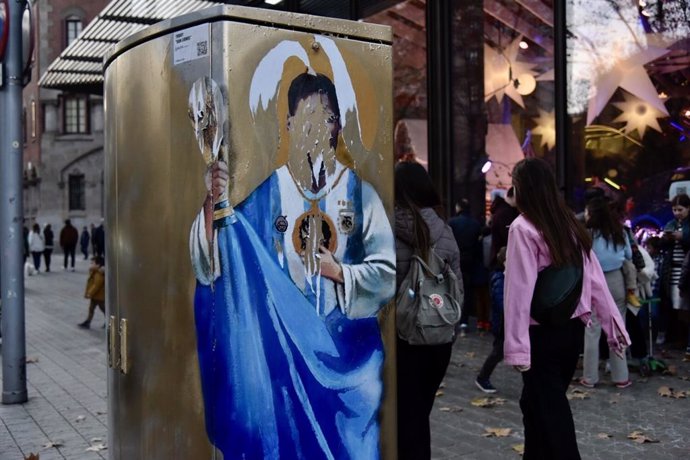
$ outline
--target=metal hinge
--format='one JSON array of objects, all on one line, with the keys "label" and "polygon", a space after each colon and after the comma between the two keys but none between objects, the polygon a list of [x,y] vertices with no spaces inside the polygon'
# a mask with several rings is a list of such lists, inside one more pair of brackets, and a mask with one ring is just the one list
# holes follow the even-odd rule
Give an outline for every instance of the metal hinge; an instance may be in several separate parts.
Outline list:
[{"label": "metal hinge", "polygon": [[128,323],[126,319],[121,319],[118,326],[115,316],[110,316],[108,322],[107,340],[108,354],[108,366],[113,369],[119,369],[122,374],[127,374],[129,369],[128,340]]}]

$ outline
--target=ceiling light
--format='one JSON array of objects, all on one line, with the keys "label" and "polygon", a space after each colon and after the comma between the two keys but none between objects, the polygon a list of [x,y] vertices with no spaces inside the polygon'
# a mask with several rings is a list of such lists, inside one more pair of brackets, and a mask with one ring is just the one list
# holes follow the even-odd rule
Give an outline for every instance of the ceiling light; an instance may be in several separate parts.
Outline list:
[{"label": "ceiling light", "polygon": [[276,5],[282,2],[282,0],[265,0],[265,4],[266,3],[270,5]]},{"label": "ceiling light", "polygon": [[529,44],[526,41],[522,40],[521,42],[520,40],[519,47],[522,49],[527,49],[529,48]]},{"label": "ceiling light", "polygon": [[491,169],[492,165],[492,161],[490,160],[486,160],[481,169],[481,171],[484,175],[485,174]]}]

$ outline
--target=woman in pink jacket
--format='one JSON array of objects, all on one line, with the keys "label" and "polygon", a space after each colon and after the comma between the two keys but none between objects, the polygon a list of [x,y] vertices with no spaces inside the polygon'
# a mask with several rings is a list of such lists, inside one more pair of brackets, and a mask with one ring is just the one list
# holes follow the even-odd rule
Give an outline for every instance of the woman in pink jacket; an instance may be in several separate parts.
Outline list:
[{"label": "woman in pink jacket", "polygon": [[[513,366],[523,374],[523,389],[520,401],[525,431],[525,448],[524,459],[580,459],[572,416],[566,395],[566,391],[573,376],[583,341],[584,327],[589,324],[592,310],[596,313],[613,349],[621,354],[629,343],[629,339],[615,303],[607,287],[601,267],[591,251],[592,241],[587,231],[577,220],[560,195],[550,166],[541,159],[531,158],[520,161],[514,168],[512,178],[518,210],[522,213],[510,226],[507,250],[504,296],[505,308],[505,340],[504,347],[505,363]],[[566,324],[557,326],[539,325],[530,315],[532,296],[539,271],[553,264],[557,266],[571,265],[584,266],[581,297],[574,314]]]}]

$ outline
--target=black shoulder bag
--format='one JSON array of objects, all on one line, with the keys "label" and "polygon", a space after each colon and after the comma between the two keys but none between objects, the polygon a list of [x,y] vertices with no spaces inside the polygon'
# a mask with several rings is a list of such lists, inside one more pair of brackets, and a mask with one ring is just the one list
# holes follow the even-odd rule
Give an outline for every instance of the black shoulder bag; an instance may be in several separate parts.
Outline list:
[{"label": "black shoulder bag", "polygon": [[539,272],[535,286],[531,306],[531,317],[542,325],[557,326],[566,324],[575,311],[582,293],[583,268],[571,265],[560,267],[550,265]]}]

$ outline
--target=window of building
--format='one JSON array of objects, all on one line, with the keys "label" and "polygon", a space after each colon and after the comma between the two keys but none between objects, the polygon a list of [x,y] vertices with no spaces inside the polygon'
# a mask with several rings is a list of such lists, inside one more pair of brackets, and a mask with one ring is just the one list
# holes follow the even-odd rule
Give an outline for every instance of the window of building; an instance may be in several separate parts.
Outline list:
[{"label": "window of building", "polygon": [[26,143],[27,141],[27,119],[26,108],[23,108],[22,113],[22,134],[23,142]]},{"label": "window of building", "polygon": [[37,108],[36,101],[32,99],[31,104],[31,139],[35,139],[37,135]]},{"label": "window of building", "polygon": [[68,182],[69,204],[69,211],[81,210],[85,210],[85,178],[83,174],[70,174]]},{"label": "window of building", "polygon": [[74,17],[70,17],[65,20],[65,28],[66,46],[69,46],[78,36],[82,29],[82,22],[80,18]]},{"label": "window of building", "polygon": [[63,98],[63,132],[66,134],[84,134],[89,132],[88,119],[88,100],[86,96],[67,96]]}]

